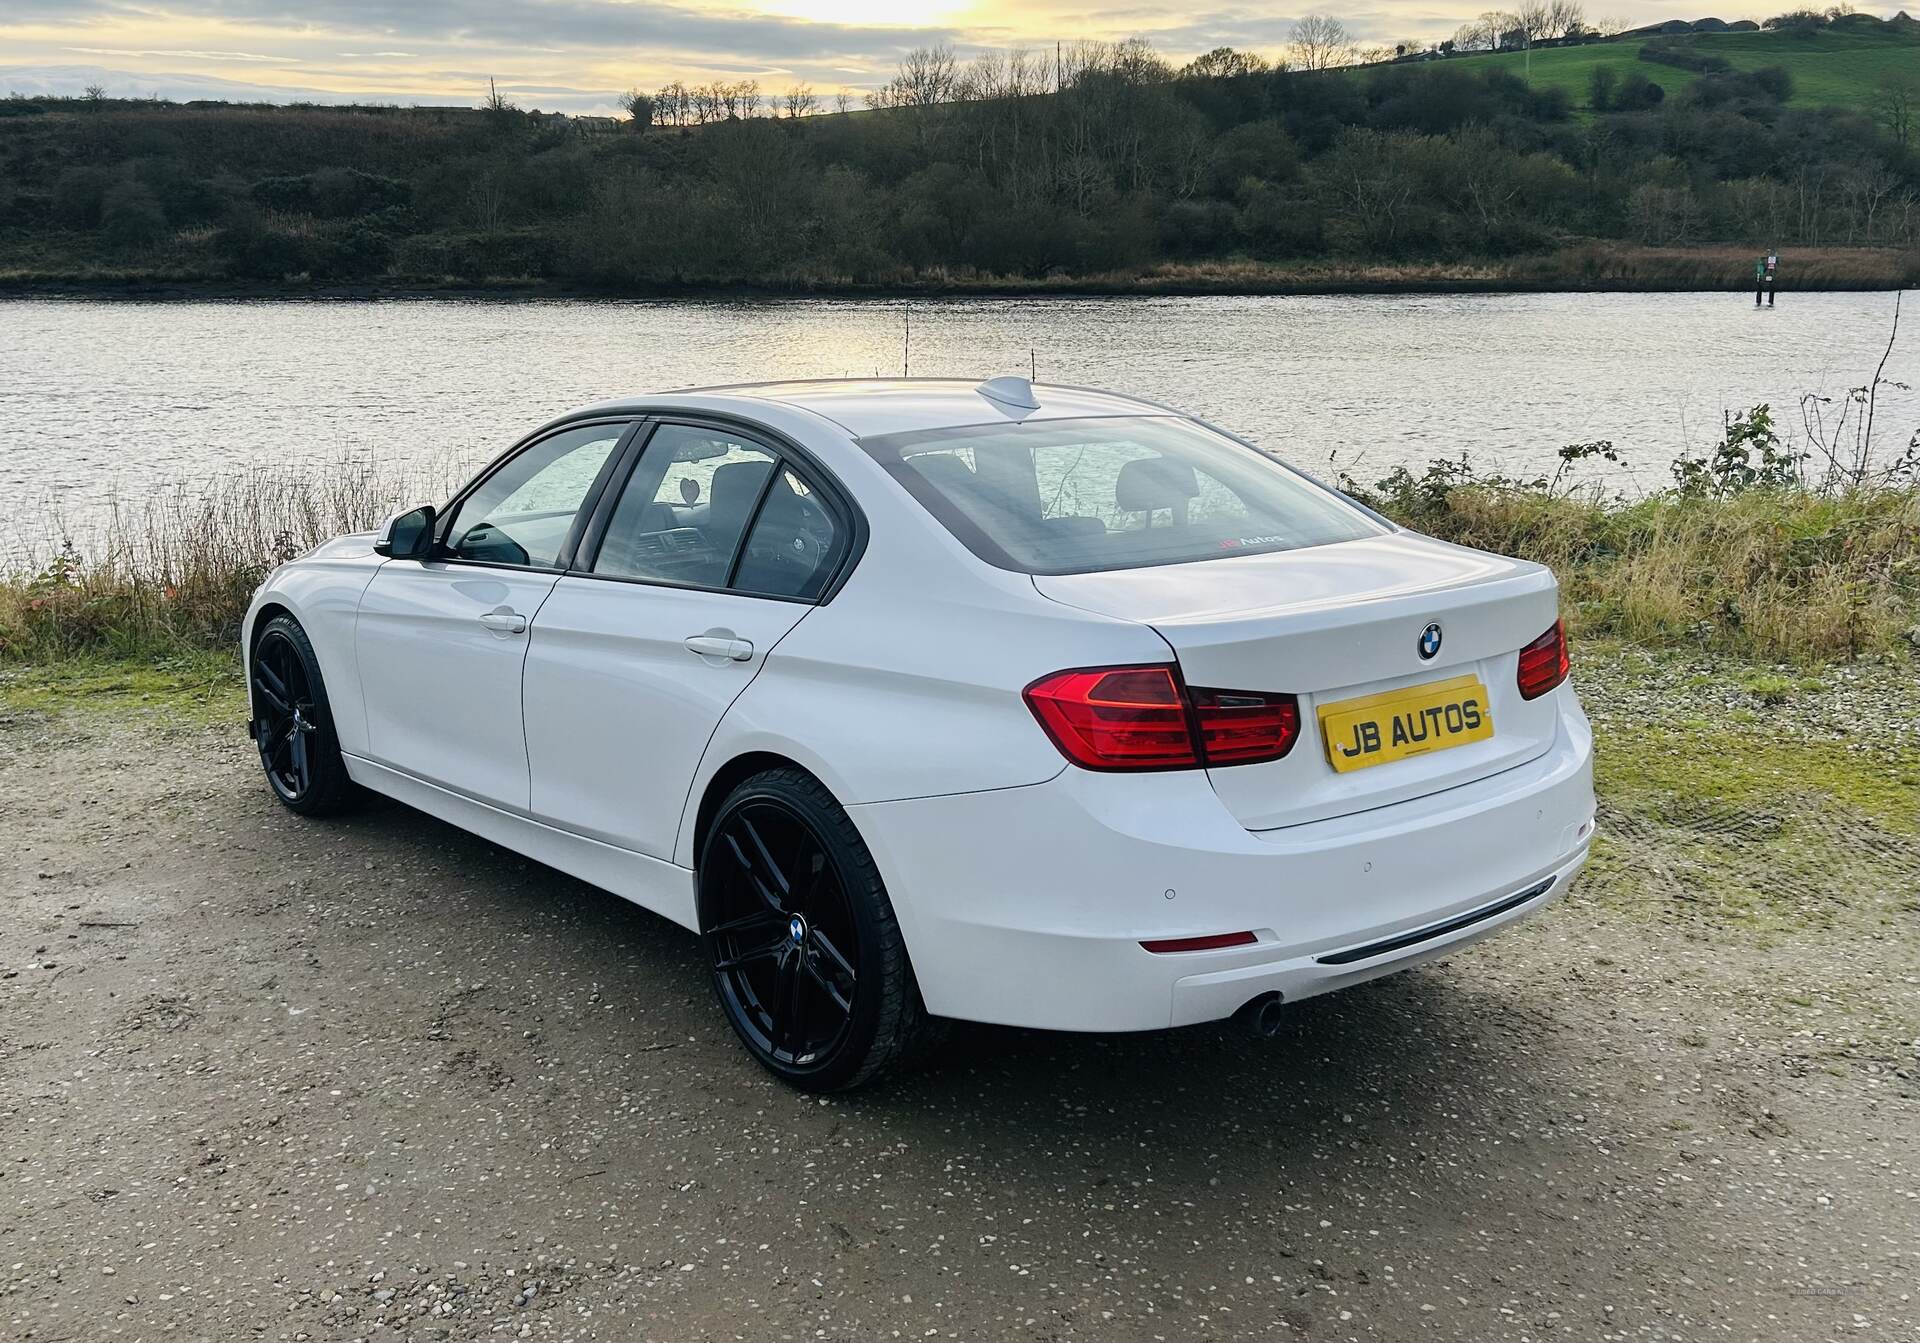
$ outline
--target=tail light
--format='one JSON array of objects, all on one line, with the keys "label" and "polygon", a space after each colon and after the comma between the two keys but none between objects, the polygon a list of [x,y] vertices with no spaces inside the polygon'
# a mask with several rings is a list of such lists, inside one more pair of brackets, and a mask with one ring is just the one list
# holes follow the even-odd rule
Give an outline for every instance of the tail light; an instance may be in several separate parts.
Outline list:
[{"label": "tail light", "polygon": [[1521,650],[1518,661],[1517,684],[1521,697],[1526,700],[1538,698],[1560,685],[1568,677],[1570,662],[1563,621],[1557,620],[1551,628]]},{"label": "tail light", "polygon": [[1023,697],[1045,731],[1069,761],[1093,770],[1169,770],[1270,761],[1285,756],[1299,735],[1299,708],[1294,695],[1185,688],[1169,664],[1080,669],[1055,673],[1028,686]]}]

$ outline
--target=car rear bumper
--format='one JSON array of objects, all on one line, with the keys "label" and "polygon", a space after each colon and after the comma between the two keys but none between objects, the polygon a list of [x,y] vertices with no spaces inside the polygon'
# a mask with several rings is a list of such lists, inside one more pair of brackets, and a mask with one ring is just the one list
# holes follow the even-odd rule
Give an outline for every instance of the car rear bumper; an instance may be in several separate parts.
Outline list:
[{"label": "car rear bumper", "polygon": [[[1554,744],[1544,755],[1497,775],[1428,796],[1339,818],[1260,833],[1244,830],[1215,796],[1203,773],[1101,774],[1074,769],[1033,787],[856,806],[850,809],[887,881],[927,1007],[937,1015],[1028,1027],[1097,1031],[1145,1030],[1219,1019],[1267,992],[1293,1000],[1391,973],[1478,940],[1558,899],[1588,855],[1594,827],[1590,730],[1569,685],[1555,692],[1561,715]],[[1255,933],[1253,944],[1203,951],[1151,954],[1140,943],[1243,931]]]}]

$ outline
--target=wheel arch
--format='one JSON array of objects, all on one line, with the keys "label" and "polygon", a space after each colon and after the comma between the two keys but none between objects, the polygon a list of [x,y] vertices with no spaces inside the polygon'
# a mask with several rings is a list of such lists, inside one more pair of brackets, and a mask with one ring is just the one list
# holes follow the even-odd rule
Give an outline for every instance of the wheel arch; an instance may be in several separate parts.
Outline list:
[{"label": "wheel arch", "polygon": [[706,781],[695,812],[690,843],[691,865],[697,871],[713,823],[725,798],[741,783],[757,774],[778,769],[797,769],[816,781],[831,794],[835,791],[814,771],[799,761],[774,751],[761,749],[747,751],[733,757],[720,766]]}]

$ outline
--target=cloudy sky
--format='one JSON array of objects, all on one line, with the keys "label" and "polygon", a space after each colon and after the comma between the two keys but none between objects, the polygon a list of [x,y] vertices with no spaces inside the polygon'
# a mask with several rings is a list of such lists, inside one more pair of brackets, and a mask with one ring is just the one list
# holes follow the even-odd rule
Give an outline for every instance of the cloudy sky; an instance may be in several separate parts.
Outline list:
[{"label": "cloudy sky", "polygon": [[[1278,54],[1295,19],[1314,3],[1268,5],[1194,0],[1182,9],[1126,0],[576,0],[15,0],[0,0],[0,91],[75,93],[96,82],[115,95],[475,103],[491,77],[522,106],[571,111],[609,111],[619,89],[656,87],[669,80],[756,79],[769,91],[804,82],[819,91],[862,90],[884,82],[901,51],[933,41],[948,40],[963,53],[987,46],[1051,46],[1055,39],[1145,37],[1177,60],[1222,44]],[[1489,0],[1358,0],[1319,6],[1343,19],[1363,40],[1386,42],[1447,34]],[[1708,12],[1697,0],[1589,0],[1594,15],[1617,12],[1637,23]],[[1721,8],[1722,18],[1747,17],[1746,9]]]}]

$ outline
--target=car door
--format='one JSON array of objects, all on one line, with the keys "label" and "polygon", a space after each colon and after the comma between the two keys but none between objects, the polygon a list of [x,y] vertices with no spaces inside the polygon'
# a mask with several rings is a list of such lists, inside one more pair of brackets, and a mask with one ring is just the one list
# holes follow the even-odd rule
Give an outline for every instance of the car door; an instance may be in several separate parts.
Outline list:
[{"label": "car door", "polygon": [[531,799],[521,708],[521,678],[530,625],[572,555],[592,503],[611,474],[630,421],[576,425],[533,441],[505,458],[452,503],[440,523],[434,554],[426,561],[392,560],[381,567],[362,596],[354,632],[371,759],[460,793],[524,815]]},{"label": "car door", "polygon": [[824,593],[848,555],[852,514],[846,503],[817,489],[818,474],[768,442],[726,426],[663,422],[652,432],[617,500],[610,495],[580,563],[559,581],[535,619],[523,687],[534,815],[566,829],[659,859],[671,860],[687,792],[708,741],[728,708],[758,672],[766,656]]}]

